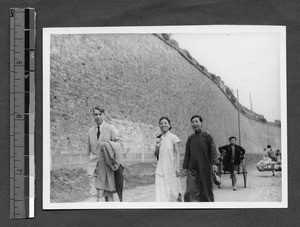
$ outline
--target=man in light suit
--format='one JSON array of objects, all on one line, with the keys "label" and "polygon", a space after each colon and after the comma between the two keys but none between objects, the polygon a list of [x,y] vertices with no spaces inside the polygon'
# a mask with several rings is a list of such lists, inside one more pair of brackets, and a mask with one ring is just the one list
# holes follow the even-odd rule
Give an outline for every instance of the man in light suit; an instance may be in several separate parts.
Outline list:
[{"label": "man in light suit", "polygon": [[88,167],[87,172],[89,177],[90,191],[90,196],[99,198],[104,196],[106,201],[113,201],[113,193],[116,191],[114,178],[114,174],[113,170],[109,167],[105,161],[103,151],[103,147],[107,141],[121,142],[121,139],[118,132],[114,127],[109,124],[105,122],[105,110],[98,106],[93,109],[93,116],[96,124],[92,127],[90,129],[88,133],[88,156],[89,154],[88,163]]}]

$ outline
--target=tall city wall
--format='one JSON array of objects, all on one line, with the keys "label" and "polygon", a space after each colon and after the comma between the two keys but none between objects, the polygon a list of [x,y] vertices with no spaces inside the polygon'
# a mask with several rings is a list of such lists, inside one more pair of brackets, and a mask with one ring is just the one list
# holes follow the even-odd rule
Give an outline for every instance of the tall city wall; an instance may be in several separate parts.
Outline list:
[{"label": "tall city wall", "polygon": [[[172,130],[181,140],[180,151],[184,154],[184,148],[187,137],[193,132],[191,128],[190,117],[195,114],[200,114],[203,118],[203,129],[212,135],[217,147],[226,143],[231,135],[238,137],[238,110],[231,102],[220,87],[204,72],[200,70],[187,59],[176,49],[162,40],[159,36],[152,34],[108,34],[96,35],[86,34],[84,35],[51,35],[51,49],[50,64],[51,80],[50,89],[51,145],[52,165],[57,167],[69,164],[82,164],[86,162],[87,134],[88,130],[93,124],[92,108],[97,105],[102,106],[107,112],[107,121],[115,126],[122,135],[124,147],[123,160],[128,161],[145,161],[154,160],[153,153],[154,140],[159,133],[158,121],[161,116],[167,116],[171,119]],[[248,153],[260,153],[268,143],[274,147],[280,149],[281,142],[280,127],[256,121],[240,114],[241,128],[241,143]]]}]

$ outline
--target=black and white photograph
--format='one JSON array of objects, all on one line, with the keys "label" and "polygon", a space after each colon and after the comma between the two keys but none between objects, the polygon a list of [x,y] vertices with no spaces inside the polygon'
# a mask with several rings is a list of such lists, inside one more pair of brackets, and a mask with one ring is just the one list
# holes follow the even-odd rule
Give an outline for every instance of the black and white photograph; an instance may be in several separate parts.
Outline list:
[{"label": "black and white photograph", "polygon": [[148,208],[152,209],[217,208],[288,208],[287,179],[288,148],[287,143],[286,72],[286,39],[284,26],[259,26],[212,25],[206,26],[112,27],[43,28],[43,209],[127,209]]}]

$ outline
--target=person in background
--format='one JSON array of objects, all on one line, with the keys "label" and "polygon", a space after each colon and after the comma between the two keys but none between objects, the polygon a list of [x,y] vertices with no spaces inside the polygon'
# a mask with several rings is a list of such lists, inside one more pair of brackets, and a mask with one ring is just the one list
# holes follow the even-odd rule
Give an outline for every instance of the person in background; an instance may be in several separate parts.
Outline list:
[{"label": "person in background", "polygon": [[202,117],[198,115],[194,115],[191,119],[192,128],[196,132],[188,137],[186,145],[186,150],[183,164],[183,168],[187,174],[187,182],[186,191],[183,199],[187,202],[214,202],[213,185],[213,171],[217,171],[217,166],[218,162],[217,153],[214,141],[211,135],[201,130],[203,121]]},{"label": "person in background", "polygon": [[268,148],[264,149],[264,152],[263,157],[270,158],[272,162],[271,163],[272,175],[275,176],[275,165],[277,161],[277,158],[275,152],[272,148],[271,145],[267,145],[267,147]]},{"label": "person in background", "polygon": [[277,158],[275,152],[272,148],[271,145],[267,145],[267,147],[264,152],[264,157],[269,157],[272,161],[276,162],[277,160]]},{"label": "person in background", "polygon": [[281,152],[278,148],[277,151],[275,153],[277,160],[275,166],[275,170],[281,171],[282,168],[281,163]]},{"label": "person in background", "polygon": [[277,161],[277,163],[280,163],[281,165],[281,152],[278,148],[277,151],[275,153]]},{"label": "person in background", "polygon": [[168,117],[161,117],[159,121],[159,126],[161,130],[162,134],[159,135],[156,140],[155,151],[154,153],[158,160],[156,169],[155,178],[156,200],[158,202],[170,202],[181,201],[182,196],[181,193],[181,188],[179,175],[180,169],[180,154],[178,146],[180,140],[177,136],[170,132],[171,128],[170,121]]},{"label": "person in background", "polygon": [[237,185],[237,179],[236,175],[241,161],[243,158],[245,154],[245,152],[244,148],[238,145],[236,145],[236,138],[233,136],[229,138],[229,140],[230,144],[223,146],[219,147],[219,151],[221,154],[223,158],[224,169],[230,171],[231,175],[233,190],[237,190],[236,183]]},{"label": "person in background", "polygon": [[106,202],[113,201],[113,194],[116,190],[114,174],[113,170],[108,165],[105,160],[103,150],[103,146],[105,146],[105,143],[109,141],[117,142],[121,144],[121,139],[116,129],[109,124],[105,122],[105,110],[98,106],[93,109],[93,114],[95,125],[90,128],[88,134],[88,156],[89,154],[88,163],[88,167],[87,171],[89,179],[90,189],[90,194],[91,198],[96,197],[97,201],[104,196]]}]

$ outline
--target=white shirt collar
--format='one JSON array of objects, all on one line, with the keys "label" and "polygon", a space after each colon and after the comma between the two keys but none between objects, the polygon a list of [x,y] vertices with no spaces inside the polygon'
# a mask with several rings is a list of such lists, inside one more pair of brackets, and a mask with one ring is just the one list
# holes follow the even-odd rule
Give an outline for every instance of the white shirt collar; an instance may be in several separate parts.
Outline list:
[{"label": "white shirt collar", "polygon": [[[102,124],[101,122],[99,129],[100,127],[100,132],[101,132],[103,127],[105,126],[106,122],[103,120]],[[96,124],[95,128],[96,126],[96,131],[98,127],[98,124]]]},{"label": "white shirt collar", "polygon": [[164,134],[162,135],[164,136],[168,136],[170,133],[170,131],[168,131]]}]

